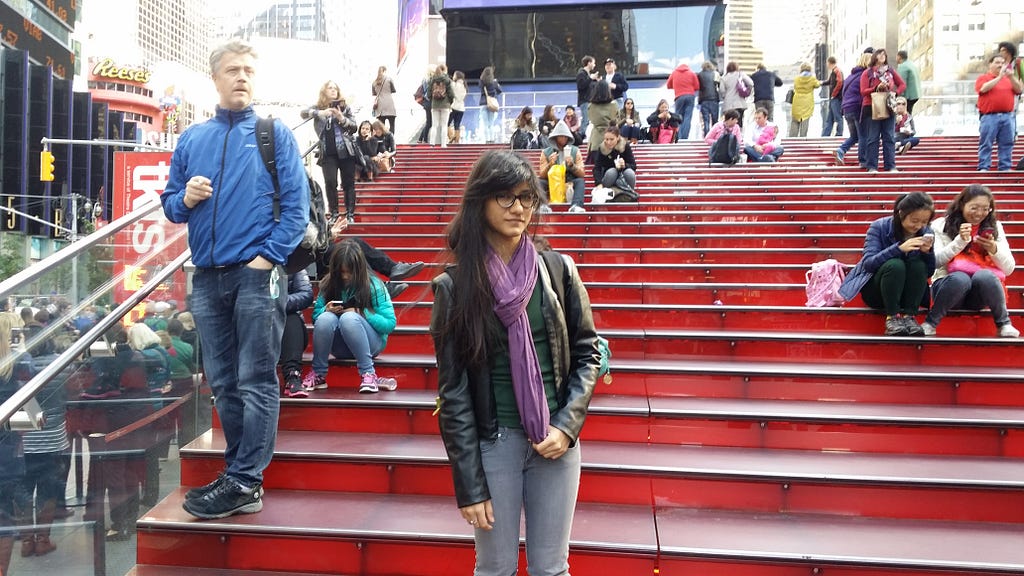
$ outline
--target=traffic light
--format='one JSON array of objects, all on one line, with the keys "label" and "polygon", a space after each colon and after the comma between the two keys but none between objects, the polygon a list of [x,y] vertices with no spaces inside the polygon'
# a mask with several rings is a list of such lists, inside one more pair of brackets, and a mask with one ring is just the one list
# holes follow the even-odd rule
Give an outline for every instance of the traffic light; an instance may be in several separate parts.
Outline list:
[{"label": "traffic light", "polygon": [[54,180],[54,166],[55,156],[48,150],[43,150],[40,154],[40,181],[48,182]]}]

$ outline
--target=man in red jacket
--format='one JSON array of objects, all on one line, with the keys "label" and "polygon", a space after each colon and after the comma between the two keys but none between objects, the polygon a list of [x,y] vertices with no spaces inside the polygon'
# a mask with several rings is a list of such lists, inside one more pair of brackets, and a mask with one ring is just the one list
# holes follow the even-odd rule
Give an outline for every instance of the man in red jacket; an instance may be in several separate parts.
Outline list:
[{"label": "man in red jacket", "polygon": [[673,90],[675,95],[674,105],[675,111],[682,119],[676,139],[689,139],[692,116],[695,105],[695,96],[699,89],[699,81],[697,76],[687,64],[680,64],[670,75],[667,81],[666,87]]}]

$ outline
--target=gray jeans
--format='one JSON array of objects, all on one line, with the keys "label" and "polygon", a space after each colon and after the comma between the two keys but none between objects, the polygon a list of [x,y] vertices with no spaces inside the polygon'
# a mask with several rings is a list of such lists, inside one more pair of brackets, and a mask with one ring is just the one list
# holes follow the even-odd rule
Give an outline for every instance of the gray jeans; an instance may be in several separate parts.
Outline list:
[{"label": "gray jeans", "polygon": [[526,526],[526,551],[529,575],[534,576],[551,576],[568,575],[569,538],[576,503],[580,474],[580,446],[579,442],[558,459],[549,460],[536,453],[522,430],[500,427],[497,439],[479,441],[483,465],[491,497],[495,522],[491,531],[475,530],[476,564],[474,576],[506,576],[517,572],[521,515],[525,510]]},{"label": "gray jeans", "polygon": [[1002,282],[989,270],[980,270],[969,276],[963,272],[954,272],[935,281],[932,286],[933,302],[925,320],[934,326],[938,325],[951,309],[960,309],[979,310],[988,307],[991,311],[994,322],[998,327],[1010,322],[1006,305],[1005,294]]}]

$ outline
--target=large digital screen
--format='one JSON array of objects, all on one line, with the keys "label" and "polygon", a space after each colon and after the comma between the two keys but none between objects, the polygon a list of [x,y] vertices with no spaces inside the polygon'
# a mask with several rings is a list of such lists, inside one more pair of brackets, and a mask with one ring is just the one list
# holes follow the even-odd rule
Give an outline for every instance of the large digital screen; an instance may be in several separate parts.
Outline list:
[{"label": "large digital screen", "polygon": [[621,7],[623,5],[646,5],[650,6],[663,5],[676,5],[709,4],[722,3],[712,0],[703,2],[699,1],[689,2],[677,0],[619,0],[615,2],[604,0],[492,0],[443,0],[443,10],[489,9],[487,10],[516,9],[527,8],[533,10],[541,10],[548,7],[577,7],[589,5],[612,5]]}]

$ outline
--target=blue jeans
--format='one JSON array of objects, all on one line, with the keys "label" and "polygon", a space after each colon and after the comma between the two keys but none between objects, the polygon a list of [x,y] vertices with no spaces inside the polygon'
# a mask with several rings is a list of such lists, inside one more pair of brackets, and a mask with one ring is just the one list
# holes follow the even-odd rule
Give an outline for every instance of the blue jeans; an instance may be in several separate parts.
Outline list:
[{"label": "blue jeans", "polygon": [[[844,113],[844,118],[849,129],[849,135],[845,141],[839,146],[838,151],[842,157],[859,141],[860,129],[860,110],[857,111]],[[860,151],[862,147],[859,147],[858,154],[860,157]]]},{"label": "blue jeans", "polygon": [[589,109],[589,102],[584,102],[579,105],[580,119],[580,134],[586,138],[589,133],[588,129],[589,119],[588,113]]},{"label": "blue jeans", "polygon": [[675,99],[674,104],[675,112],[680,115],[682,119],[677,135],[677,140],[685,140],[689,139],[693,111],[695,106],[695,96],[691,94],[687,95],[684,94]]},{"label": "blue jeans", "polygon": [[836,129],[835,135],[841,137],[843,134],[843,129],[842,98],[830,98],[823,127],[822,137],[827,137],[832,135],[833,124]]},{"label": "blue jeans", "polygon": [[551,460],[538,455],[522,430],[499,427],[497,438],[480,440],[482,463],[492,501],[495,522],[491,531],[475,529],[476,566],[474,576],[505,576],[516,573],[519,553],[520,519],[525,508],[527,565],[530,576],[552,576],[568,574],[568,544],[576,502],[580,475],[580,442],[573,446],[559,459]]},{"label": "blue jeans", "polygon": [[313,332],[313,352],[312,369],[317,375],[326,376],[328,369],[328,355],[333,354],[336,358],[355,359],[360,375],[374,371],[373,358],[383,350],[382,339],[362,315],[351,311],[342,313],[340,317],[325,310],[316,319]]},{"label": "blue jeans", "polygon": [[[620,176],[619,170],[615,168],[609,168],[603,173],[601,184],[605,187],[614,187],[616,182]],[[636,189],[636,175],[633,169],[627,166],[623,170],[621,175],[629,186],[634,190]]]},{"label": "blue jeans", "polygon": [[486,143],[493,143],[498,141],[500,136],[498,121],[499,111],[492,111],[483,106],[480,111],[479,119],[479,133]]},{"label": "blue jeans", "polygon": [[878,170],[878,154],[879,144],[881,141],[883,160],[883,169],[887,171],[895,168],[895,118],[891,113],[888,118],[880,120],[873,120],[869,110],[865,122],[867,126],[866,137],[866,145],[862,145],[865,155],[865,168]]},{"label": "blue jeans", "polygon": [[757,153],[753,146],[748,145],[744,147],[744,152],[747,156],[749,161],[754,162],[774,162],[778,160],[784,152],[784,149],[781,145],[776,147],[770,152],[763,154]]},{"label": "blue jeans", "polygon": [[620,133],[622,137],[628,140],[636,139],[640,139],[640,126],[636,124],[632,125],[623,124],[620,128]]},{"label": "blue jeans", "polygon": [[[192,311],[203,349],[203,363],[227,445],[225,450],[226,474],[246,486],[262,482],[262,472],[271,461],[276,437],[280,394],[276,368],[283,334],[287,293],[286,276],[278,267],[274,272],[237,265],[224,268],[197,268],[193,278]],[[276,284],[271,283],[276,275]]]},{"label": "blue jeans", "polygon": [[925,320],[934,326],[938,325],[951,309],[959,309],[980,310],[986,307],[990,309],[995,324],[999,326],[1010,323],[1003,285],[996,275],[987,270],[980,270],[969,276],[963,272],[953,272],[946,276],[935,281],[932,286],[933,302]]},{"label": "blue jeans", "polygon": [[1012,157],[1015,135],[1015,115],[1011,112],[983,114],[980,119],[980,128],[978,148],[978,170],[989,170],[991,166],[991,153],[994,140],[998,145],[998,160],[997,169],[1001,171],[1011,170],[1012,166]]},{"label": "blue jeans", "polygon": [[720,102],[716,100],[707,100],[699,103],[700,112],[703,125],[703,137],[706,137],[711,128],[718,122],[719,116]]}]

